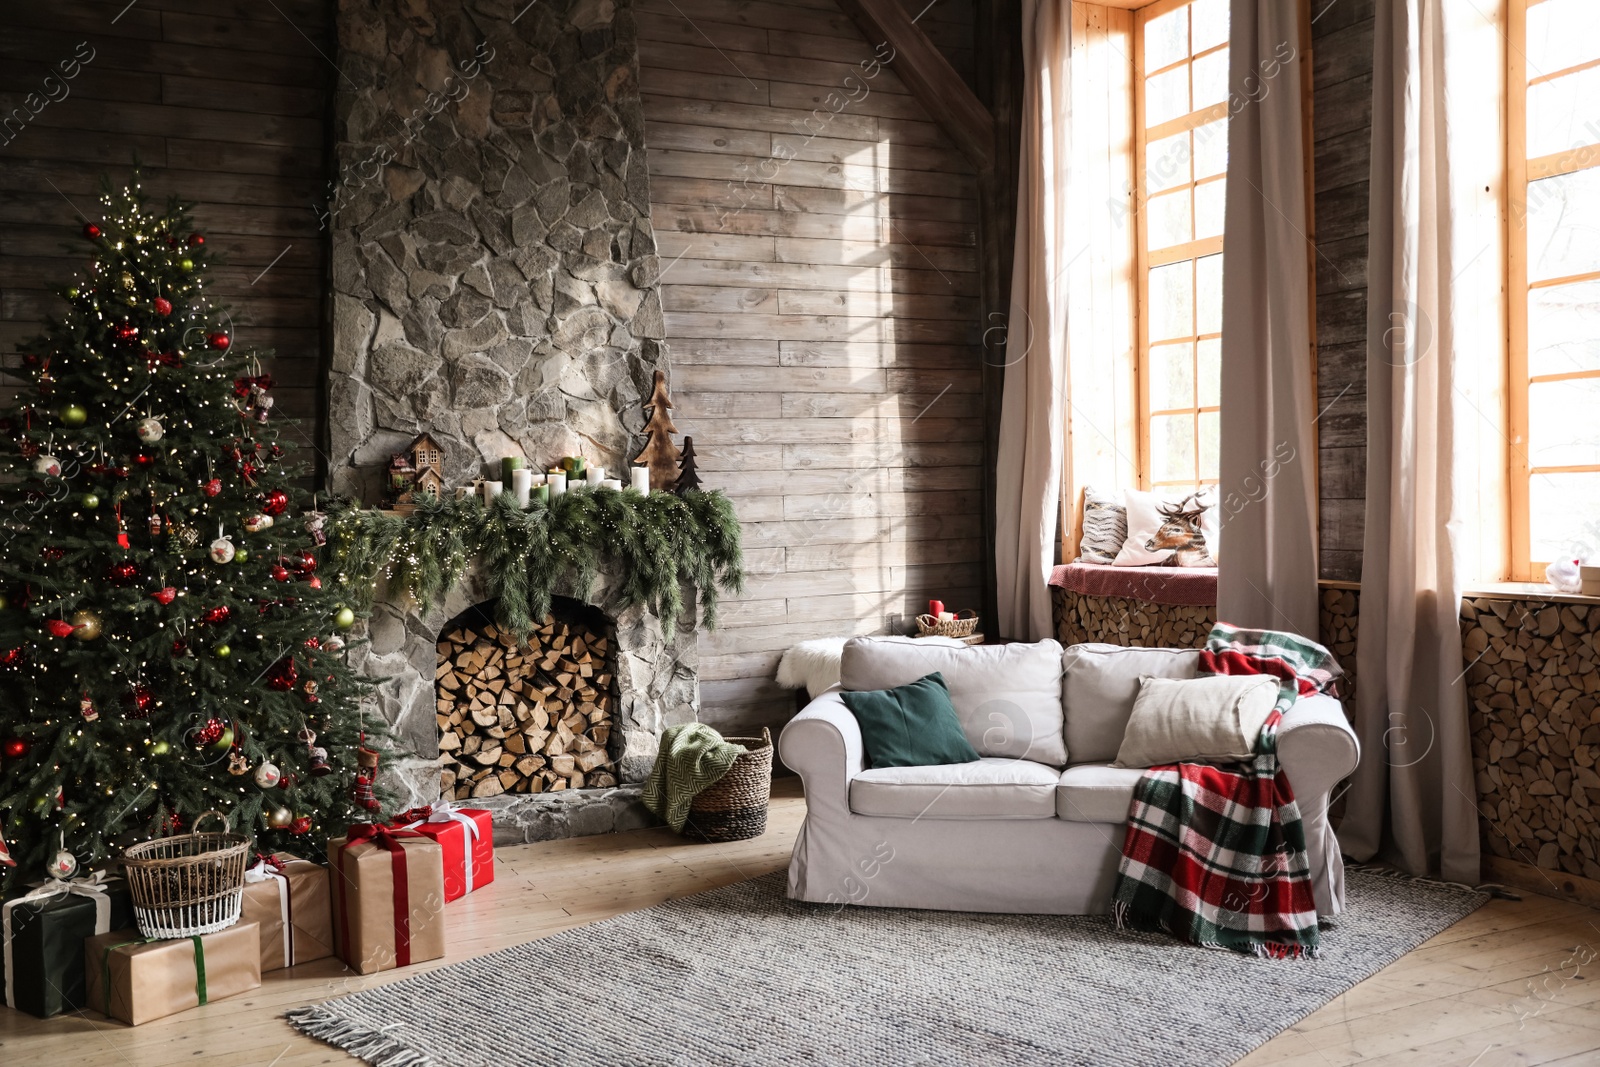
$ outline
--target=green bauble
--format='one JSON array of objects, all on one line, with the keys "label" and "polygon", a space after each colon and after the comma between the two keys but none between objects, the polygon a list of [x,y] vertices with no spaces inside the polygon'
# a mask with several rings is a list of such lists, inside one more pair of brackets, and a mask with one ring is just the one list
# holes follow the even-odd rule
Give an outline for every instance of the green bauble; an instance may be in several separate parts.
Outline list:
[{"label": "green bauble", "polygon": [[220,659],[228,659],[231,655],[231,648],[228,644],[224,643],[215,647],[213,651],[215,656]]},{"label": "green bauble", "polygon": [[226,751],[232,748],[235,738],[233,728],[229,727],[224,729],[223,733],[219,739],[210,747],[215,751]]},{"label": "green bauble", "polygon": [[66,426],[75,428],[84,426],[87,421],[88,413],[82,406],[75,404],[68,404],[59,409],[58,414],[61,422]]},{"label": "green bauble", "polygon": [[236,563],[245,563],[249,558],[249,551],[243,548],[236,549],[233,559]]},{"label": "green bauble", "polygon": [[333,620],[338,629],[343,630],[349,630],[354,624],[356,620],[355,612],[348,607],[340,607],[335,614]]},{"label": "green bauble", "polygon": [[192,259],[185,257],[179,261],[179,266],[182,271],[186,272],[192,272],[195,265]]},{"label": "green bauble", "polygon": [[81,502],[82,507],[87,510],[94,510],[98,508],[100,504],[100,499],[97,494],[90,492],[83,495]]},{"label": "green bauble", "polygon": [[152,746],[151,750],[154,755],[161,756],[168,754],[170,751],[170,743],[164,740],[160,740],[155,742]]},{"label": "green bauble", "polygon": [[72,287],[67,290],[67,298],[74,300],[78,298],[80,294],[80,290],[76,287]]}]

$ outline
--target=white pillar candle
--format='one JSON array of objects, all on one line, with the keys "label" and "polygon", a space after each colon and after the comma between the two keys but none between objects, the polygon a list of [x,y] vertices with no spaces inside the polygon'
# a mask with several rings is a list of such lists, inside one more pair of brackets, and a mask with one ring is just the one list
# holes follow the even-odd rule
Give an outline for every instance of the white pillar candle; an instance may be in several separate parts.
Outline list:
[{"label": "white pillar candle", "polygon": [[551,500],[564,494],[567,488],[567,475],[563,472],[552,472],[547,475],[547,483],[550,489]]},{"label": "white pillar candle", "polygon": [[503,482],[496,480],[486,480],[482,482],[482,493],[485,504],[491,503],[503,491]]},{"label": "white pillar candle", "polygon": [[602,485],[606,480],[606,467],[592,464],[587,466],[586,471],[586,479],[589,486],[593,487]]},{"label": "white pillar candle", "polygon": [[649,468],[645,466],[635,466],[630,468],[631,482],[631,488],[647,495],[650,491]]},{"label": "white pillar candle", "polygon": [[526,508],[530,501],[530,493],[533,480],[532,471],[522,468],[512,470],[512,483],[513,491],[519,507]]},{"label": "white pillar candle", "polygon": [[603,488],[618,491],[622,490],[622,482],[618,479],[606,479],[599,484]]}]

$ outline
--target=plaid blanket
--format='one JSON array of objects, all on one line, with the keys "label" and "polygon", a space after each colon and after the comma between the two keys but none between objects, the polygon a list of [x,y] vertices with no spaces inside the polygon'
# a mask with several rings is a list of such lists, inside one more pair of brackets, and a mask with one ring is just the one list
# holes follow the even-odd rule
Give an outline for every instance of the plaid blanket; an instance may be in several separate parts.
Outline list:
[{"label": "plaid blanket", "polygon": [[1269,674],[1279,681],[1279,698],[1260,735],[1253,762],[1228,768],[1188,763],[1151,768],[1137,783],[1112,900],[1117,928],[1167,932],[1192,943],[1275,958],[1297,958],[1318,953],[1318,927],[1303,826],[1290,784],[1279,766],[1276,747],[1278,723],[1299,696],[1329,691],[1342,672],[1329,652],[1318,644],[1287,633],[1243,629],[1219,622],[1201,652],[1200,674]]}]

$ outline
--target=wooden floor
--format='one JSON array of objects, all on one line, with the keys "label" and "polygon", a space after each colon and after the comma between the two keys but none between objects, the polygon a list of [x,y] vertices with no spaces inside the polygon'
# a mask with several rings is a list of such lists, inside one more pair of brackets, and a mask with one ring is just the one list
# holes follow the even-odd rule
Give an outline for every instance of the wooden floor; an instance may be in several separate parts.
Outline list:
[{"label": "wooden floor", "polygon": [[[93,1013],[42,1021],[0,1007],[0,1065],[122,1067],[190,1064],[208,1067],[281,1067],[357,1061],[292,1031],[280,1016],[289,1008],[385,982],[610,916],[783,868],[805,807],[794,778],[778,782],[768,834],[754,841],[720,846],[689,844],[667,831],[652,830],[501,849],[495,884],[449,906],[450,955],[442,962],[366,978],[349,974],[333,959],[269,974],[258,991],[130,1030]],[[1241,1061],[1246,1066],[1336,1067],[1358,1063],[1368,1067],[1501,1067],[1539,1064],[1600,1065],[1600,913],[1574,904],[1531,895],[1521,902],[1496,900],[1351,990]]]}]

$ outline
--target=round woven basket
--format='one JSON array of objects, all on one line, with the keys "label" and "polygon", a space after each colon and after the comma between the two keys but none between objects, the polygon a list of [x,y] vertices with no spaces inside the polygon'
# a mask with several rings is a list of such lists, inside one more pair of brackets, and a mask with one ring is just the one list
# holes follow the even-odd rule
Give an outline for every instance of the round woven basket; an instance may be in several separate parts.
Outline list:
[{"label": "round woven basket", "polygon": [[132,897],[137,925],[142,935],[152,938],[180,938],[221,931],[239,922],[245,871],[251,843],[249,836],[232,833],[227,818],[217,811],[207,811],[195,819],[195,828],[209,815],[223,822],[223,832],[193,832],[130,845],[123,857],[125,876]]},{"label": "round woven basket", "polygon": [[745,747],[725,776],[695,797],[683,829],[685,836],[708,842],[725,842],[753,838],[765,833],[771,785],[773,747],[769,730],[763,728],[761,738],[727,737],[725,741]]},{"label": "round woven basket", "polygon": [[922,637],[933,636],[964,638],[971,636],[978,626],[979,619],[975,612],[964,610],[954,619],[941,621],[931,614],[922,614],[917,616],[918,636]]}]

